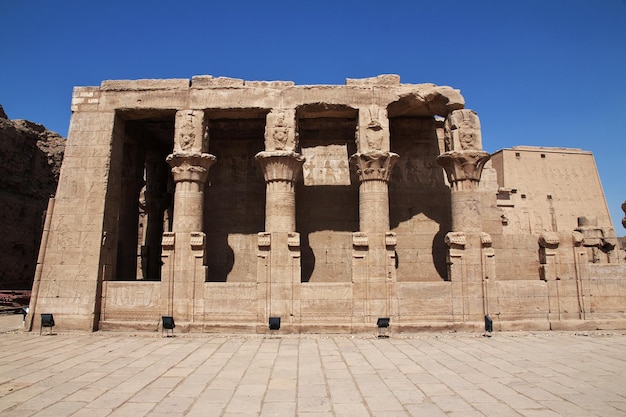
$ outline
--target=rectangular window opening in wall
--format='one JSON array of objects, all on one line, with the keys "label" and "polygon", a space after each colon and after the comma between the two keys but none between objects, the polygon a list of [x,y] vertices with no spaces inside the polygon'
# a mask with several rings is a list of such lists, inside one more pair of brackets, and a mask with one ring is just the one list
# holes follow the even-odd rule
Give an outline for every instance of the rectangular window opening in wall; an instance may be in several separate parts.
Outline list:
[{"label": "rectangular window opening in wall", "polygon": [[526,194],[521,194],[521,198],[524,199],[526,199]]},{"label": "rectangular window opening in wall", "polygon": [[515,157],[517,158],[521,158],[521,156],[519,152],[515,152]]},{"label": "rectangular window opening in wall", "polygon": [[547,199],[550,200],[552,200],[552,195],[547,195]]},{"label": "rectangular window opening in wall", "polygon": [[545,159],[546,157],[546,155],[542,153],[541,156],[541,158]]}]

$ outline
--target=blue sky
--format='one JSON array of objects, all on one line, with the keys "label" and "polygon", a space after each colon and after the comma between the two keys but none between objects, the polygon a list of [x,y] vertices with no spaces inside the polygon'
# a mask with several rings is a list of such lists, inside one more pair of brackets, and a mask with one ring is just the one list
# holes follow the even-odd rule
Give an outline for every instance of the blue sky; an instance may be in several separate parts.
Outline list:
[{"label": "blue sky", "polygon": [[65,136],[69,125],[72,86],[97,86],[105,79],[184,78],[205,74],[256,80],[291,80],[299,84],[343,84],[345,79],[396,73],[405,84],[429,82],[461,89],[467,107],[477,111],[481,119],[484,148],[490,152],[517,145],[528,145],[583,148],[594,153],[617,234],[623,236],[621,203],[626,199],[626,0],[428,1],[293,1],[136,1],[0,0],[0,102],[11,119],[29,119]]}]

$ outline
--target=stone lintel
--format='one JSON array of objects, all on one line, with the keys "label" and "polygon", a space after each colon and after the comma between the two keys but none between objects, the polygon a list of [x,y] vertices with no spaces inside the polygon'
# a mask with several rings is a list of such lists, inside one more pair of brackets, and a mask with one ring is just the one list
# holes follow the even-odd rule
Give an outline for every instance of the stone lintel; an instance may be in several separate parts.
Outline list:
[{"label": "stone lintel", "polygon": [[360,181],[362,182],[375,180],[388,182],[391,176],[391,172],[395,164],[399,158],[399,155],[395,153],[375,150],[367,152],[353,154],[350,160],[355,167]]},{"label": "stone lintel", "polygon": [[382,74],[374,77],[363,78],[357,79],[346,78],[345,83],[348,86],[400,86],[400,76],[396,74]]},{"label": "stone lintel", "polygon": [[106,80],[101,83],[100,91],[133,91],[156,90],[188,90],[190,83],[190,79],[141,79],[139,80]]}]

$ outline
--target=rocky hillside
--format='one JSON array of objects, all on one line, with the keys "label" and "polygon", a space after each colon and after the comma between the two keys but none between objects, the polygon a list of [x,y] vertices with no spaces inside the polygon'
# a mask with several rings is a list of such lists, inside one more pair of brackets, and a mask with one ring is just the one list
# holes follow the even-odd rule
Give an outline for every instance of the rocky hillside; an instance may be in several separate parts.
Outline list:
[{"label": "rocky hillside", "polygon": [[0,289],[31,289],[45,214],[49,197],[55,194],[65,146],[65,139],[41,125],[23,120],[9,120],[0,104],[0,222],[2,229],[0,236]]}]

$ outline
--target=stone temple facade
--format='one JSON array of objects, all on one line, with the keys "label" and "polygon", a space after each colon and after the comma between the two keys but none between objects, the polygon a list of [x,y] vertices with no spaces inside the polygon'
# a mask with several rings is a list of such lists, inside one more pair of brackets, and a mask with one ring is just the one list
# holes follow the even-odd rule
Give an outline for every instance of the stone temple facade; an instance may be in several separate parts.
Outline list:
[{"label": "stone temple facade", "polygon": [[479,117],[466,107],[459,90],[428,84],[401,84],[398,75],[383,75],[371,78],[346,80],[346,85],[307,85],[198,76],[189,79],[106,81],[99,87],[78,87],[74,89],[70,129],[57,194],[49,203],[26,327],[38,329],[40,313],[53,313],[57,329],[79,330],[158,329],[162,315],[173,315],[179,331],[206,332],[267,332],[269,317],[281,317],[281,332],[375,332],[378,318],[389,317],[393,333],[426,330],[482,330],[488,314],[495,329],[626,329],[626,264],[617,244],[592,154],[581,150],[528,147],[507,148],[492,155],[483,150]]}]

